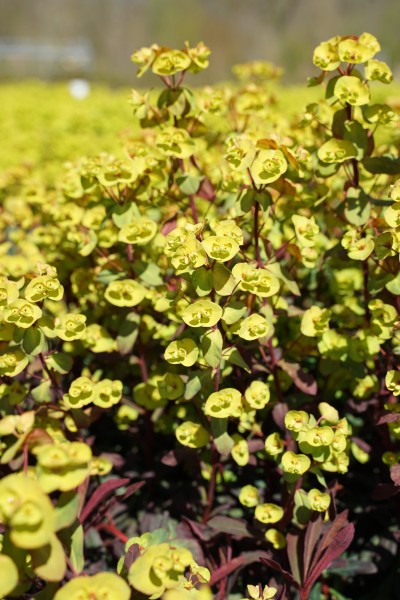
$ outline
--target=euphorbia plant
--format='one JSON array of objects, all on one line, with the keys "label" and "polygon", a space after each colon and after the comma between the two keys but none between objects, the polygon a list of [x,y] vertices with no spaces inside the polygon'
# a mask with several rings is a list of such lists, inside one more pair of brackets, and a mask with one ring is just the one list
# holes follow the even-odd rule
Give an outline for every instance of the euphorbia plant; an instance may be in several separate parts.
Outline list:
[{"label": "euphorbia plant", "polygon": [[[12,180],[5,193],[0,305],[1,442],[0,519],[3,535],[0,559],[10,574],[0,591],[12,597],[65,599],[73,594],[93,598],[237,598],[246,592],[250,598],[308,598],[316,583],[327,598],[331,579],[320,588],[323,570],[358,564],[362,537],[355,536],[363,507],[379,522],[379,511],[370,498],[371,491],[384,501],[389,516],[384,531],[397,544],[391,503],[398,490],[398,387],[399,201],[396,129],[387,142],[376,136],[398,119],[392,106],[372,103],[370,83],[392,81],[389,67],[374,57],[380,48],[373,35],[334,37],[316,48],[313,63],[323,71],[311,84],[326,82],[325,100],[308,106],[302,119],[281,119],[268,81],[279,73],[270,65],[254,63],[238,66],[239,85],[191,90],[184,85],[186,75],[207,68],[209,51],[203,44],[178,50],[153,45],[135,52],[132,60],[161,79],[162,89],[132,92],[131,105],[140,130],[127,140],[124,158],[104,154],[81,160],[40,196],[25,192],[32,181]],[[363,479],[370,468],[374,478],[368,487]],[[355,490],[358,479],[368,490]]]}]

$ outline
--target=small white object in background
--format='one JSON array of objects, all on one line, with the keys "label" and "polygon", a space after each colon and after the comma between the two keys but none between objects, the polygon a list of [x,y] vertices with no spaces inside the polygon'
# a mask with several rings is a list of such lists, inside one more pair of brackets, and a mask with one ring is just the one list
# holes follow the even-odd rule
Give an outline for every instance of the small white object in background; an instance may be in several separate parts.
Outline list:
[{"label": "small white object in background", "polygon": [[90,86],[89,82],[83,79],[74,79],[69,82],[68,86],[69,90],[71,96],[78,100],[83,100],[89,95],[90,91]]}]

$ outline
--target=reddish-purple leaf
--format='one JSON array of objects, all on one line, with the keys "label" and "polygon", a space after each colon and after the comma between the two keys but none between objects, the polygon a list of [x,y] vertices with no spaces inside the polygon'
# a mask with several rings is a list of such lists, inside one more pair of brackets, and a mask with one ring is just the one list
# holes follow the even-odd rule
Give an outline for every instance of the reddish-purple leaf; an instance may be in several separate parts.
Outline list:
[{"label": "reddish-purple leaf", "polygon": [[129,548],[125,556],[124,562],[124,566],[128,572],[130,568],[138,556],[140,556],[140,546],[137,544],[132,544]]},{"label": "reddish-purple leaf", "polygon": [[264,559],[270,556],[268,553],[260,550],[261,551],[246,552],[238,557],[234,558],[214,571],[211,575],[211,579],[210,584],[213,585],[222,579],[226,577],[236,570],[244,566]]},{"label": "reddish-purple leaf", "polygon": [[377,425],[380,425],[393,422],[397,422],[400,418],[400,413],[387,413],[383,415],[382,415],[377,422]]},{"label": "reddish-purple leaf", "polygon": [[298,581],[300,585],[303,579],[301,572],[299,562],[300,556],[299,547],[300,535],[300,531],[295,533],[288,533],[286,537],[287,543],[287,553],[292,575]]},{"label": "reddish-purple leaf", "polygon": [[243,538],[246,537],[251,538],[253,537],[249,532],[245,521],[228,517],[220,516],[216,516],[207,521],[207,525],[216,531],[229,534],[239,538]]},{"label": "reddish-purple leaf", "polygon": [[303,589],[305,593],[306,599],[314,584],[325,569],[349,547],[354,537],[355,531],[353,523],[349,523],[341,529],[322,555],[311,571],[304,584]]},{"label": "reddish-purple leaf", "polygon": [[118,479],[111,479],[105,482],[98,487],[94,492],[86,504],[83,508],[80,517],[80,522],[83,523],[87,518],[92,511],[96,509],[117,489],[125,485],[131,481],[127,478],[120,478]]},{"label": "reddish-purple leaf", "polygon": [[372,449],[370,445],[366,442],[360,438],[352,435],[351,440],[355,442],[355,444],[365,452],[369,454],[370,453]]},{"label": "reddish-purple leaf", "polygon": [[397,465],[392,465],[390,468],[390,476],[396,487],[399,486],[400,486],[400,464],[395,464]]},{"label": "reddish-purple leaf", "polygon": [[265,558],[261,558],[261,562],[268,565],[269,567],[278,572],[290,583],[298,589],[300,588],[299,584],[294,578],[291,573],[283,568],[280,563],[268,557],[263,557]]},{"label": "reddish-purple leaf", "polygon": [[121,495],[120,500],[123,501],[125,500],[138,491],[144,484],[145,486],[145,481],[139,481],[141,482],[136,482],[127,487],[124,493]]},{"label": "reddish-purple leaf", "polygon": [[386,483],[384,484],[378,484],[373,491],[371,496],[373,500],[382,501],[387,499],[399,493],[400,493],[400,488],[396,487],[393,483]]},{"label": "reddish-purple leaf", "polygon": [[286,594],[286,587],[284,584],[283,586],[279,588],[277,594],[274,598],[274,600],[288,600]]},{"label": "reddish-purple leaf", "polygon": [[264,449],[264,441],[261,439],[253,439],[248,441],[248,449],[250,454],[251,454]]},{"label": "reddish-purple leaf", "polygon": [[177,221],[175,217],[173,217],[173,218],[167,221],[162,225],[161,229],[161,233],[165,236],[166,236],[177,227]]},{"label": "reddish-purple leaf", "polygon": [[305,394],[315,396],[318,390],[317,382],[312,375],[303,371],[298,363],[290,363],[282,359],[278,361],[278,365],[288,374],[295,384],[297,388]]},{"label": "reddish-purple leaf", "polygon": [[272,410],[272,416],[275,423],[282,431],[286,431],[285,425],[284,424],[284,420],[285,416],[289,409],[287,404],[283,402],[280,402],[274,406]]},{"label": "reddish-purple leaf", "polygon": [[306,580],[311,563],[313,556],[314,556],[318,541],[322,535],[323,527],[323,522],[322,518],[318,514],[318,517],[313,517],[313,519],[308,523],[305,535],[304,542],[303,567],[304,577]]},{"label": "reddish-purple leaf", "polygon": [[189,519],[183,516],[183,519],[188,525],[194,534],[202,541],[208,541],[217,535],[217,532],[211,529],[208,525],[196,522]]},{"label": "reddish-purple leaf", "polygon": [[310,570],[313,569],[316,563],[324,552],[326,548],[330,546],[340,530],[345,527],[348,523],[347,519],[348,515],[348,509],[337,515],[336,519],[324,528],[324,533],[322,539],[318,545],[317,550],[310,566]]},{"label": "reddish-purple leaf", "polygon": [[204,178],[196,195],[200,197],[210,201],[214,200],[215,196],[215,191],[213,186],[211,182],[208,178]]}]

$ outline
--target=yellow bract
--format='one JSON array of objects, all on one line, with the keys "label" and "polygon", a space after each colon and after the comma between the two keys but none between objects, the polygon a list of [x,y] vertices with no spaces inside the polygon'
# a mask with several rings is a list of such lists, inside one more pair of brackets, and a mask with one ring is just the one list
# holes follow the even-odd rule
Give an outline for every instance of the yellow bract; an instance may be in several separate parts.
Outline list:
[{"label": "yellow bract", "polygon": [[213,327],[220,319],[223,312],[222,308],[214,302],[207,300],[199,300],[188,306],[183,310],[182,317],[183,321],[188,325],[192,327]]},{"label": "yellow bract", "polygon": [[155,235],[157,231],[157,223],[151,219],[146,217],[141,217],[136,219],[132,222],[122,227],[118,235],[118,240],[126,243],[138,245],[146,245]]},{"label": "yellow bract", "polygon": [[230,260],[239,252],[239,244],[231,237],[220,235],[215,236],[210,236],[203,240],[202,244],[208,256],[218,262],[225,262]]},{"label": "yellow bract", "polygon": [[270,391],[268,385],[261,381],[253,381],[250,385],[246,390],[244,394],[246,400],[250,407],[256,409],[261,409],[265,407],[268,403],[270,399]]},{"label": "yellow bract", "polygon": [[204,407],[204,413],[208,416],[216,418],[239,417],[242,410],[241,395],[239,391],[233,388],[225,388],[225,389],[212,393],[207,400]]},{"label": "yellow bract", "polygon": [[190,367],[196,362],[199,354],[199,350],[195,341],[190,338],[185,338],[171,342],[167,347],[164,354],[165,359],[172,364],[182,364],[183,366]]},{"label": "yellow bract", "polygon": [[39,484],[35,481],[22,474],[13,474],[5,477],[0,481],[0,522],[10,528],[10,538],[13,544],[19,548],[26,549],[35,549],[48,544],[54,532],[55,524],[55,513],[52,503]]},{"label": "yellow bract", "polygon": [[113,573],[106,572],[90,576],[79,576],[72,579],[56,592],[53,600],[129,600],[131,596],[131,591],[127,583],[120,577]]},{"label": "yellow bract", "polygon": [[302,475],[309,469],[311,465],[311,461],[307,455],[301,454],[297,454],[290,451],[286,451],[282,456],[281,461],[283,471],[290,474],[298,475]]},{"label": "yellow bract", "polygon": [[318,489],[312,488],[308,493],[308,498],[312,509],[319,512],[325,512],[329,507],[331,502],[331,498],[329,494],[320,492]]},{"label": "yellow bract", "polygon": [[200,424],[189,421],[185,421],[185,422],[178,426],[175,432],[176,437],[181,444],[188,447],[195,448],[199,448],[206,445],[208,442],[210,437],[208,431]]},{"label": "yellow bract", "polygon": [[273,503],[263,503],[265,504],[258,505],[255,510],[255,518],[259,521],[265,524],[274,523],[280,521],[283,516],[284,512],[283,508]]},{"label": "yellow bract", "polygon": [[128,279],[120,280],[110,283],[107,288],[104,295],[105,299],[112,304],[119,307],[132,307],[138,305],[144,298],[146,294],[146,289],[141,284],[134,280]]},{"label": "yellow bract", "polygon": [[10,594],[14,590],[18,584],[19,579],[19,575],[17,567],[12,559],[8,556],[4,554],[0,554],[0,571],[1,575],[0,580],[0,595],[3,599]]},{"label": "yellow bract", "polygon": [[250,169],[253,180],[256,185],[262,185],[274,182],[282,176],[287,170],[287,162],[282,152],[279,150],[268,149],[270,150],[260,150],[252,164]]},{"label": "yellow bract", "polygon": [[269,331],[269,324],[266,318],[257,314],[253,314],[248,317],[244,318],[240,323],[239,329],[237,331],[237,335],[242,338],[249,341],[253,340],[258,339],[267,335]]}]

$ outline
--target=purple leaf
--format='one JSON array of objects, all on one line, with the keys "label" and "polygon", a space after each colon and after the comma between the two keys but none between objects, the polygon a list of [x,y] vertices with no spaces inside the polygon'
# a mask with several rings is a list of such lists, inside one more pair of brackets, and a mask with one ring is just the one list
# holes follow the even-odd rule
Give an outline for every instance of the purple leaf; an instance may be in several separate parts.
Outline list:
[{"label": "purple leaf", "polygon": [[303,559],[304,567],[304,577],[306,578],[316,549],[318,540],[321,536],[323,529],[323,520],[319,515],[316,519],[315,517],[308,523],[305,535],[304,544],[304,555]]},{"label": "purple leaf", "polygon": [[393,422],[397,422],[400,418],[400,413],[387,413],[383,415],[382,415],[377,422],[377,425],[380,425]]},{"label": "purple leaf", "polygon": [[238,557],[234,558],[214,571],[211,575],[211,579],[210,584],[213,585],[222,579],[226,577],[236,570],[246,565],[256,562],[261,561],[268,557],[269,557],[269,553],[259,550],[261,551],[245,552]]},{"label": "purple leaf", "polygon": [[303,371],[299,363],[290,363],[282,359],[278,361],[278,365],[288,374],[295,384],[297,388],[305,394],[315,396],[318,390],[317,383],[312,375]]},{"label": "purple leaf", "polygon": [[208,521],[207,525],[216,531],[229,534],[239,538],[243,538],[245,537],[252,538],[253,536],[249,533],[246,522],[238,519],[234,519],[229,517],[219,516],[215,516]]},{"label": "purple leaf", "polygon": [[189,519],[183,516],[183,520],[187,523],[193,533],[202,541],[208,541],[214,537],[218,533],[212,530],[208,525],[196,522]]},{"label": "purple leaf", "polygon": [[300,555],[299,549],[300,533],[296,532],[297,533],[288,533],[286,537],[287,543],[287,553],[291,570],[293,576],[300,585],[303,578],[301,574],[299,561]]},{"label": "purple leaf", "polygon": [[138,544],[132,544],[129,548],[125,556],[124,562],[124,566],[128,572],[137,557],[140,556],[140,548]]},{"label": "purple leaf", "polygon": [[348,510],[346,510],[341,513],[337,515],[336,519],[330,523],[328,527],[324,528],[324,534],[318,546],[317,551],[315,555],[311,564],[310,569],[313,569],[316,563],[326,548],[330,546],[333,541],[340,530],[348,524],[347,518],[348,516]]},{"label": "purple leaf", "polygon": [[290,583],[298,589],[301,588],[299,584],[294,578],[291,573],[283,568],[281,564],[271,558],[267,557],[261,558],[261,562],[268,565],[269,567],[278,572]]},{"label": "purple leaf", "polygon": [[395,464],[397,465],[392,465],[390,468],[390,476],[396,487],[399,486],[400,486],[400,464]]},{"label": "purple leaf", "polygon": [[373,500],[382,501],[387,499],[399,493],[400,489],[398,489],[391,483],[386,483],[384,484],[378,484],[374,490],[371,496]]},{"label": "purple leaf", "polygon": [[[82,523],[86,520],[90,513],[96,509],[117,489],[125,485],[131,481],[127,478],[120,478],[118,479],[111,479],[105,482],[98,487],[94,492],[86,504],[83,508],[80,517],[80,522]],[[143,482],[139,482],[140,484]]]},{"label": "purple leaf", "polygon": [[306,598],[308,597],[308,593],[311,591],[312,587],[324,570],[349,547],[354,537],[355,531],[353,523],[349,523],[339,531],[336,536],[320,557],[307,578],[304,584],[303,589]]},{"label": "purple leaf", "polygon": [[285,425],[284,424],[284,420],[285,416],[289,409],[287,404],[282,402],[280,402],[274,406],[272,410],[272,413],[273,419],[275,423],[282,431],[286,431]]},{"label": "purple leaf", "polygon": [[248,441],[248,445],[249,453],[251,454],[264,449],[264,441],[261,439],[253,439]]}]

